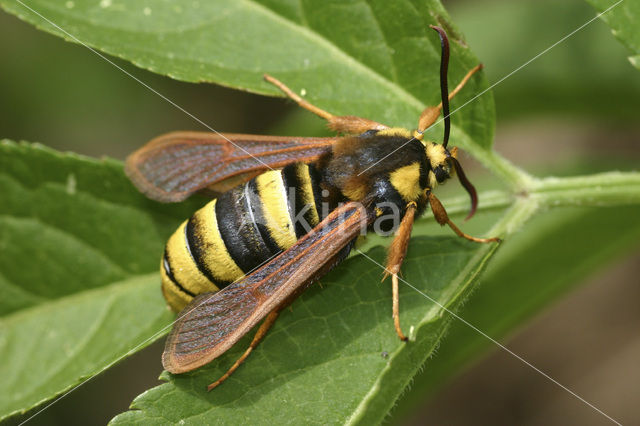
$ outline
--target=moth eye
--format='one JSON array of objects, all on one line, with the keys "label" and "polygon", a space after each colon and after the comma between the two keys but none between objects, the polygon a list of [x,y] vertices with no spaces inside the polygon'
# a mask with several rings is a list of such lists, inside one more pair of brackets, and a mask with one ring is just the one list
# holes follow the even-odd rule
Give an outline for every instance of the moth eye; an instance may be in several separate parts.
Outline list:
[{"label": "moth eye", "polygon": [[441,183],[448,178],[449,178],[449,174],[447,172],[443,167],[439,165],[433,170],[437,181],[439,183]]}]

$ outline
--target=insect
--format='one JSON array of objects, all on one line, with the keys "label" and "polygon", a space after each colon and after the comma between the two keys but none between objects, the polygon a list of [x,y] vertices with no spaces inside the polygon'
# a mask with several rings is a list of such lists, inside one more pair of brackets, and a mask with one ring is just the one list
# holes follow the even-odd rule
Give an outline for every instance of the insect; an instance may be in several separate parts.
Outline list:
[{"label": "insect", "polygon": [[[307,102],[274,77],[265,75],[265,79],[276,86],[300,106],[327,120],[328,126],[343,136],[324,138],[299,138],[189,132],[174,132],[154,139],[127,159],[125,170],[135,185],[150,198],[165,202],[181,201],[197,191],[209,191],[219,195],[179,226],[167,243],[161,263],[162,291],[170,307],[180,314],[168,338],[163,356],[163,366],[172,373],[183,373],[207,364],[223,353],[264,318],[249,347],[224,375],[207,388],[212,389],[228,378],[256,347],[281,312],[306,288],[347,256],[359,234],[366,229],[396,230],[389,249],[385,277],[391,276],[393,300],[392,307],[395,330],[400,339],[407,340],[401,329],[399,319],[398,274],[407,250],[414,219],[430,207],[438,223],[451,227],[459,237],[481,243],[498,242],[498,238],[474,238],[462,232],[449,218],[444,208],[432,190],[455,174],[471,198],[470,218],[476,210],[477,195],[457,159],[457,149],[447,149],[450,129],[449,101],[482,66],[473,67],[452,92],[448,94],[447,75],[449,48],[446,33],[441,28],[432,26],[439,34],[442,50],[440,77],[442,103],[422,111],[416,131],[390,127],[361,117],[334,115]],[[444,116],[444,136],[442,144],[424,141],[424,131],[434,123],[442,112]]]}]

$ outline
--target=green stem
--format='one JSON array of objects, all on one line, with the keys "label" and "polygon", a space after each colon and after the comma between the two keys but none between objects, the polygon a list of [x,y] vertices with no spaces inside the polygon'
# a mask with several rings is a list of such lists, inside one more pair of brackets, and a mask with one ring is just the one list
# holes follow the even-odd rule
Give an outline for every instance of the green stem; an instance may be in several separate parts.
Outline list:
[{"label": "green stem", "polygon": [[[479,196],[479,210],[484,212],[503,209],[514,204],[515,196],[510,192],[502,190],[494,190],[480,193]],[[450,198],[443,200],[443,202],[449,215],[454,216],[465,214],[469,211],[469,196],[458,196],[460,197]]]},{"label": "green stem", "polygon": [[530,219],[538,210],[539,204],[535,199],[524,197],[520,197],[515,200],[512,206],[505,214],[498,223],[496,223],[487,235],[496,236],[503,236],[508,235],[514,232]]},{"label": "green stem", "polygon": [[[479,211],[487,211],[501,209],[513,206],[500,221],[489,234],[494,235],[508,235],[514,231],[536,212],[542,208],[546,208],[566,206],[612,206],[619,205],[640,204],[640,172],[608,172],[591,175],[561,178],[553,177],[540,179],[528,178],[528,185],[521,189],[516,193],[505,191],[490,191],[479,194],[480,203]],[[468,209],[468,199],[463,196],[442,201],[451,217],[465,213]],[[427,221],[433,218],[429,215],[425,215]]]},{"label": "green stem", "polygon": [[579,205],[577,206],[609,206],[640,203],[640,172],[608,172],[592,175],[561,178],[552,177],[536,180],[529,190],[529,197],[536,200],[545,207]]}]

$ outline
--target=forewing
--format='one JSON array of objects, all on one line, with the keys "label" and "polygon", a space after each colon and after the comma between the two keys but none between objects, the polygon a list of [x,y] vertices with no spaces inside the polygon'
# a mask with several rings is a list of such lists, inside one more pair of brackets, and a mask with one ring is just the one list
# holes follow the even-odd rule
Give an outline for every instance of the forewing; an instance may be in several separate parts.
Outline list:
[{"label": "forewing", "polygon": [[264,170],[280,168],[294,162],[312,162],[328,151],[337,138],[304,138],[230,134],[225,135],[203,132],[174,132],[157,137],[129,156],[126,161],[125,172],[140,191],[153,199],[164,202],[175,202],[182,201],[195,192],[207,187],[218,192],[224,192],[229,186],[248,179]]},{"label": "forewing", "polygon": [[351,202],[337,209],[294,245],[254,272],[219,292],[200,295],[184,308],[167,340],[163,357],[164,368],[173,373],[187,372],[209,363],[228,349],[270,312],[287,301],[310,282],[328,271],[336,261],[342,249],[356,237],[361,229],[365,229],[370,220],[366,210],[361,204]]}]

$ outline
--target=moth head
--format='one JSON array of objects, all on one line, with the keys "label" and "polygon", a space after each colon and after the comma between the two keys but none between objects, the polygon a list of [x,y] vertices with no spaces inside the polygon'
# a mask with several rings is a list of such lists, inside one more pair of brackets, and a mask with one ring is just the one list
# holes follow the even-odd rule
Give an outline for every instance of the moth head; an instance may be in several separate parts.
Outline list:
[{"label": "moth head", "polygon": [[428,177],[429,187],[432,189],[445,182],[454,175],[457,175],[459,181],[470,197],[471,201],[471,207],[467,219],[471,218],[476,212],[478,200],[477,193],[474,187],[467,178],[461,165],[457,158],[458,150],[456,146],[449,150],[443,145],[431,142],[423,142],[430,167]]},{"label": "moth head", "polygon": [[[471,201],[471,206],[470,211],[466,219],[472,218],[476,210],[478,201],[476,190],[467,178],[457,158],[457,148],[454,147],[449,150],[447,147],[449,142],[450,128],[449,94],[448,90],[447,75],[449,56],[449,42],[446,33],[442,28],[431,25],[430,27],[438,33],[440,38],[442,51],[441,58],[440,78],[441,98],[441,108],[444,124],[444,132],[442,145],[428,142],[424,142],[428,160],[430,163],[431,169],[429,175],[429,183],[433,189],[438,184],[442,183],[452,176],[456,173],[461,184],[469,194]],[[434,112],[440,113],[439,108],[435,107]],[[424,125],[420,125],[419,129],[423,129]],[[422,130],[418,133],[423,134]]]}]

